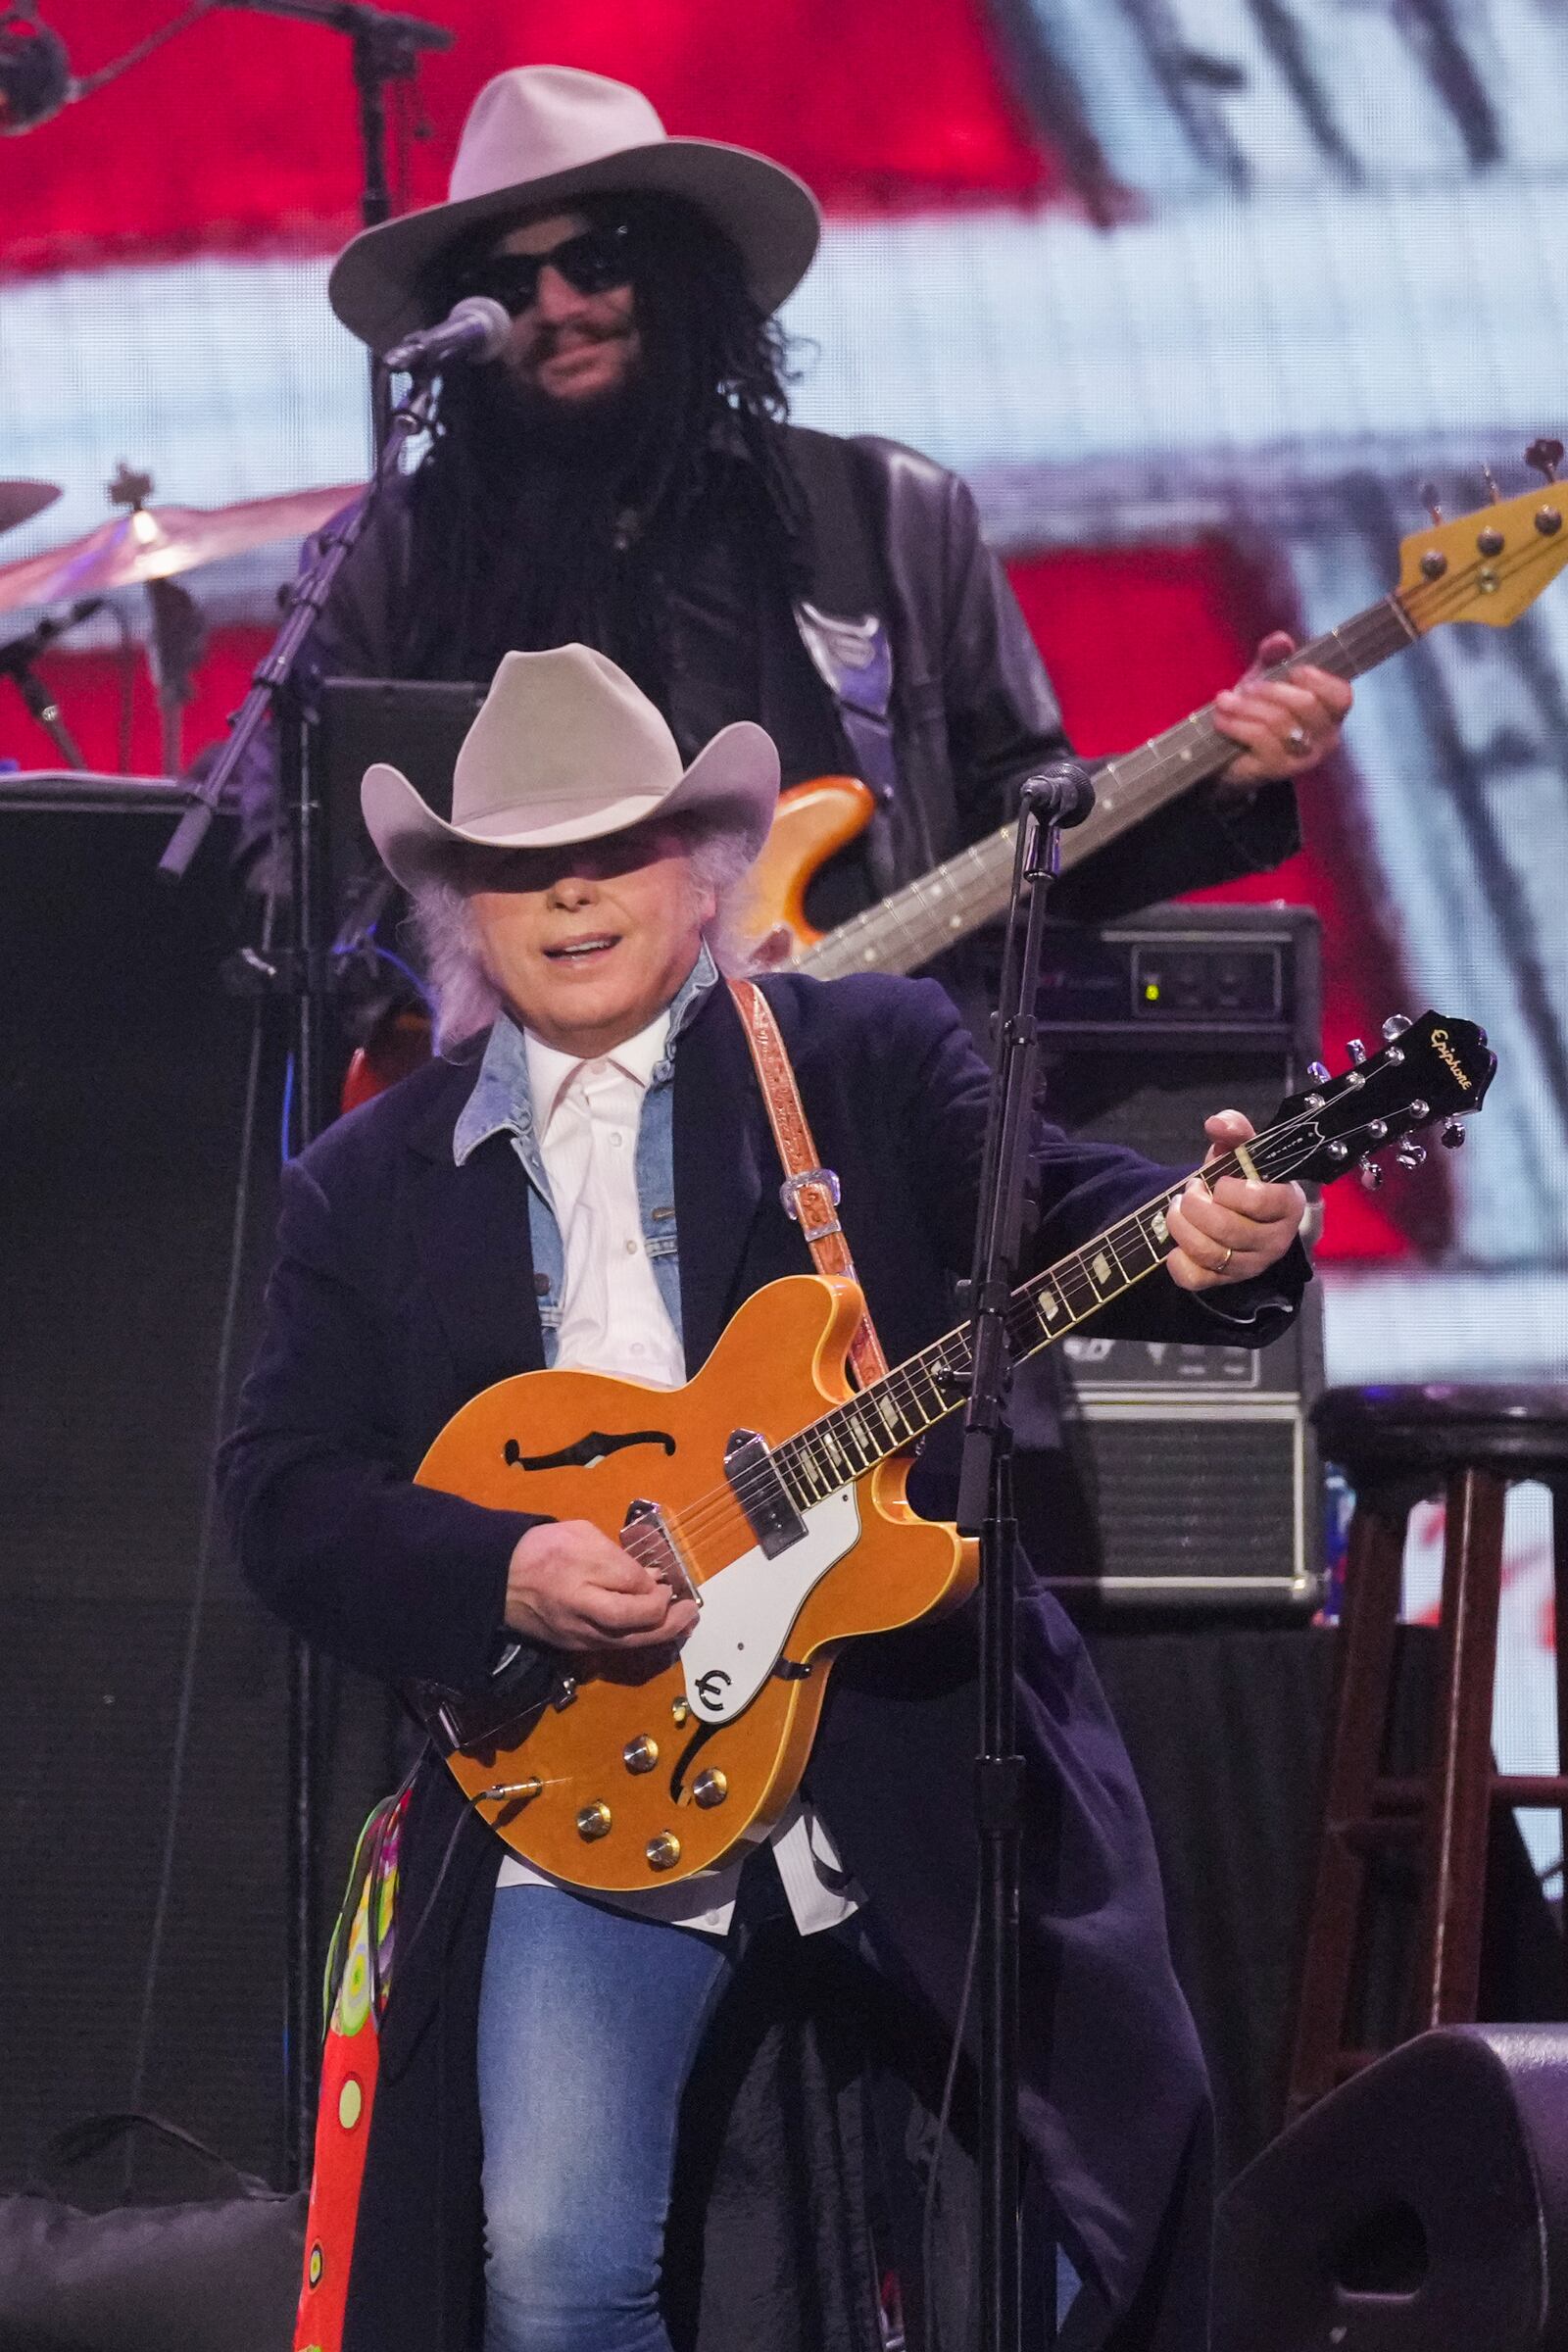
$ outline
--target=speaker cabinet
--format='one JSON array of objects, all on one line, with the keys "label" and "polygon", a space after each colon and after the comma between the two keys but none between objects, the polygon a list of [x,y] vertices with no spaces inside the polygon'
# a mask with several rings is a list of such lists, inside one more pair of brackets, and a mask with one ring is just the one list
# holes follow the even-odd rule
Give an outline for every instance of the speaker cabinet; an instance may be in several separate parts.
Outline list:
[{"label": "speaker cabinet", "polygon": [[1425,2034],[1382,2059],[1324,2099],[1241,2174],[1220,2202],[1216,2239],[1213,2352],[1568,2352],[1568,2027],[1452,2027]]},{"label": "speaker cabinet", "polygon": [[[1313,1285],[1293,1330],[1267,1349],[1175,1346],[1082,1336],[1061,1344],[1072,1394],[1076,1459],[1098,1516],[1100,1554],[1092,1573],[1054,1581],[1108,1609],[1255,1607],[1311,1613],[1321,1596],[1322,1479],[1307,1413],[1322,1385],[1321,1300]],[[1048,1109],[1066,1130],[1128,1145],[1162,1162],[1190,1166],[1203,1151],[1202,1119],[1218,1107],[1237,1107],[1262,1129],[1319,1051],[1320,1007],[1317,918],[1310,908],[1168,906],[1097,929],[1064,929],[1053,936],[1041,1004]]]}]

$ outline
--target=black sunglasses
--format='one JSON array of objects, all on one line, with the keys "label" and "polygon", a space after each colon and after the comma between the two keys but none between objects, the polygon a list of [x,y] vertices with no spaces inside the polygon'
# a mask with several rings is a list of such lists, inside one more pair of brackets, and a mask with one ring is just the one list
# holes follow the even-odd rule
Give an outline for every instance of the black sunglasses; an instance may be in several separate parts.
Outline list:
[{"label": "black sunglasses", "polygon": [[500,253],[486,257],[467,273],[463,290],[466,294],[482,294],[499,302],[515,318],[535,303],[542,272],[547,266],[557,270],[576,292],[586,295],[599,294],[627,283],[631,275],[628,229],[624,223],[590,227],[543,253]]}]

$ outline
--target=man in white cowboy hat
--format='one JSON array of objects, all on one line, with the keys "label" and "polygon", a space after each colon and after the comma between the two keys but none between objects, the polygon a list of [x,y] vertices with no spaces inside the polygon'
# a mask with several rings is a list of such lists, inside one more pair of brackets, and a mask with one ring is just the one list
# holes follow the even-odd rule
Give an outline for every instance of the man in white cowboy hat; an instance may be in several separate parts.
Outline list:
[{"label": "man in white cowboy hat", "polygon": [[[448,371],[429,456],[386,506],[341,577],[315,639],[323,672],[489,681],[504,652],[583,640],[610,654],[658,704],[688,759],[723,724],[746,717],[765,725],[779,747],[785,785],[824,772],[859,772],[879,798],[871,830],[823,877],[819,913],[836,920],[1004,821],[1020,779],[1065,747],[1052,686],[962,483],[914,452],[867,436],[849,441],[788,426],[787,345],[774,314],[811,263],[820,225],[814,199],[796,175],[759,155],[709,140],[669,136],[648,100],[624,84],[574,69],[531,65],[498,74],[479,93],[463,127],[448,201],[364,231],[338,259],[329,285],[337,316],[375,351],[441,318],[463,293],[490,294],[514,319],[499,359]],[[1296,845],[1291,779],[1332,749],[1350,689],[1310,668],[1281,682],[1249,677],[1220,702],[1220,726],[1239,746],[1227,778],[1091,860],[1058,893],[1058,913],[1098,917],[1276,861]],[[275,816],[270,754],[263,748],[244,782],[245,856],[258,858]]]},{"label": "man in white cowboy hat", "polygon": [[[482,1690],[501,1658],[680,1642],[696,1609],[586,1520],[544,1521],[416,1486],[413,1474],[443,1424],[479,1389],[523,1370],[577,1365],[672,1387],[699,1369],[739,1302],[810,1260],[780,1200],[780,1166],[739,1014],[714,960],[724,895],[767,831],[778,757],[761,728],[732,723],[687,761],[659,711],[600,652],[509,654],[458,760],[451,820],[436,817],[395,768],[371,768],[362,790],[368,830],[423,923],[446,1055],[328,1132],[284,1171],[280,1243],[262,1344],[223,1460],[224,1498],[244,1573],[307,1639],[372,1676]],[[763,2352],[872,2352],[858,2165],[830,2087],[864,2062],[858,2032],[917,2086],[956,2021],[975,1886],[972,1813],[973,1609],[856,1647],[836,1671],[802,1802],[745,1866],[651,1894],[592,1901],[512,1858],[433,1758],[421,1765],[403,1835],[392,1982],[349,2276],[344,2352],[662,2352],[699,2340]],[[1137,2301],[1136,2346],[1190,2352],[1202,2319],[1204,2103],[1201,2063],[1168,1961],[1156,1871],[1132,1774],[1075,1635],[1046,1592],[1027,1581],[1018,1620],[1020,1745],[1026,1760],[1022,2096],[1031,2247],[1030,2344],[1101,2344]],[[882,1344],[896,1362],[942,1331],[971,1245],[988,1077],[950,1000],[927,980],[764,981]],[[1125,1327],[1150,1338],[1262,1343],[1283,1329],[1304,1279],[1297,1188],[1225,1180],[1172,1207],[1169,1269],[1129,1294]],[[1171,1181],[1139,1157],[1040,1127],[1042,1264]],[[665,2260],[672,2195],[707,2211],[707,2251]],[[935,1446],[910,1494],[931,1515],[952,1509]],[[963,2275],[928,2280],[964,2341]],[[820,2034],[811,2069],[781,2061],[778,2035]],[[776,2182],[816,2224],[760,2217]],[[336,2239],[312,2259],[310,2295],[348,2249]],[[1211,1143],[1250,1133],[1237,1113],[1215,1114]],[[950,2201],[964,2167],[956,2141],[945,2159]]]}]

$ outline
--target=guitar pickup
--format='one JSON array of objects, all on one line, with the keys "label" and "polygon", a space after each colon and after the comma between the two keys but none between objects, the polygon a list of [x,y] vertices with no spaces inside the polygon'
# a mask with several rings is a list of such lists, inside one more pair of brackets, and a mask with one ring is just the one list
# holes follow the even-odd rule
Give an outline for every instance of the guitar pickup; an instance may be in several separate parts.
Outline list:
[{"label": "guitar pickup", "polygon": [[765,1558],[774,1558],[801,1541],[806,1533],[805,1522],[790,1497],[764,1440],[757,1433],[743,1429],[732,1432],[723,1456],[726,1478]]},{"label": "guitar pickup", "polygon": [[628,1505],[620,1536],[623,1547],[661,1578],[677,1598],[701,1599],[658,1503],[640,1497]]}]

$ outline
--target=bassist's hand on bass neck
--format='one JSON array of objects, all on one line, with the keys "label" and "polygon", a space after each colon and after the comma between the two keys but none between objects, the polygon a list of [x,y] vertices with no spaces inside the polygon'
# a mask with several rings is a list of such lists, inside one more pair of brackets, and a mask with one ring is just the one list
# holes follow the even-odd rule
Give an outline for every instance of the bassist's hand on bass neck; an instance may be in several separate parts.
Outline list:
[{"label": "bassist's hand on bass neck", "polygon": [[1216,695],[1213,707],[1215,731],[1242,747],[1242,754],[1222,770],[1216,784],[1221,794],[1252,790],[1260,784],[1301,776],[1321,763],[1338,746],[1340,729],[1351,707],[1354,692],[1348,681],[1311,662],[1296,663],[1285,675],[1269,677],[1263,673],[1288,662],[1298,649],[1289,633],[1275,630],[1261,639],[1252,664],[1235,686]]}]

